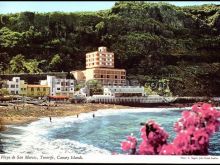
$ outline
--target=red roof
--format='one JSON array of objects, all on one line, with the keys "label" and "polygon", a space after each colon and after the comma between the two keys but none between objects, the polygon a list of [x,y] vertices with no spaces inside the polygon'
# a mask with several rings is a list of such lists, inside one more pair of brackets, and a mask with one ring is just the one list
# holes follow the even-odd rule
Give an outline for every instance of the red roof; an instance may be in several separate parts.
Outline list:
[{"label": "red roof", "polygon": [[60,99],[69,99],[69,97],[67,96],[49,96],[49,98]]},{"label": "red roof", "polygon": [[29,87],[45,87],[49,88],[49,86],[45,85],[39,85],[31,84],[26,85]]}]

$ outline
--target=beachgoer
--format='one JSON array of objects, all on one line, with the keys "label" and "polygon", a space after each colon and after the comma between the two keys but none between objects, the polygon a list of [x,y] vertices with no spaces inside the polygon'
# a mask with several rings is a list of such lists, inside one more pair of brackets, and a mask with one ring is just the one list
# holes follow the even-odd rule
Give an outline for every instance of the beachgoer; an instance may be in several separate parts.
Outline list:
[{"label": "beachgoer", "polygon": [[95,114],[93,114],[93,119],[95,116]]},{"label": "beachgoer", "polygon": [[78,113],[77,115],[77,119],[79,117]]},{"label": "beachgoer", "polygon": [[52,122],[52,119],[50,115],[49,120],[50,118],[50,122]]}]

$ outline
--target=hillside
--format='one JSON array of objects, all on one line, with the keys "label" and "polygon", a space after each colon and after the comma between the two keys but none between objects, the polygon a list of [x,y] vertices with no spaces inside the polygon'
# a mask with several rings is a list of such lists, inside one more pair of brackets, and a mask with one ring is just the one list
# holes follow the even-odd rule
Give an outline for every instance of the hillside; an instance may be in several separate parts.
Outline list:
[{"label": "hillside", "polygon": [[107,46],[109,50],[115,52],[115,64],[117,68],[126,68],[128,78],[136,78],[144,84],[147,80],[154,79],[166,78],[170,80],[170,88],[174,95],[185,96],[219,96],[220,88],[220,6],[216,5],[208,5],[185,7],[177,7],[169,4],[163,3],[125,2],[116,2],[115,6],[109,10],[94,12],[62,13],[61,12],[45,13],[39,13],[25,12],[13,14],[7,14],[1,15],[0,30],[0,66],[1,72],[27,72],[31,73],[35,72],[56,71],[70,71],[78,69],[83,69],[85,66],[85,53],[96,50],[98,46]]}]

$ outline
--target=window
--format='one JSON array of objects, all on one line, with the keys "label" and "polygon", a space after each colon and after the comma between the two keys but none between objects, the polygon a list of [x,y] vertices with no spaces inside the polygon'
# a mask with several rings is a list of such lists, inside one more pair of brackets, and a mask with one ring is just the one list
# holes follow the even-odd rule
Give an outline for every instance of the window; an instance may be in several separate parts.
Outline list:
[{"label": "window", "polygon": [[101,78],[103,78],[103,75],[101,75]]},{"label": "window", "polygon": [[74,83],[71,83],[71,85],[74,85]]},{"label": "window", "polygon": [[16,79],[16,82],[18,82],[18,79]]},{"label": "window", "polygon": [[18,91],[16,91],[16,94],[18,94]]},{"label": "window", "polygon": [[18,85],[16,85],[16,88],[18,88]]},{"label": "window", "polygon": [[43,91],[46,91],[46,88],[43,88]]},{"label": "window", "polygon": [[107,74],[107,78],[110,78],[109,74],[108,76]]},{"label": "window", "polygon": [[40,91],[40,88],[38,86],[37,91]]},{"label": "window", "polygon": [[59,80],[57,83],[58,84],[60,84]]},{"label": "window", "polygon": [[11,88],[15,88],[15,85],[11,85]]},{"label": "window", "polygon": [[117,75],[115,75],[115,79],[117,79]]},{"label": "window", "polygon": [[31,88],[31,91],[34,91],[34,88]]},{"label": "window", "polygon": [[23,91],[23,88],[21,88],[21,91]]},{"label": "window", "polygon": [[57,88],[57,90],[60,90],[60,88]]}]

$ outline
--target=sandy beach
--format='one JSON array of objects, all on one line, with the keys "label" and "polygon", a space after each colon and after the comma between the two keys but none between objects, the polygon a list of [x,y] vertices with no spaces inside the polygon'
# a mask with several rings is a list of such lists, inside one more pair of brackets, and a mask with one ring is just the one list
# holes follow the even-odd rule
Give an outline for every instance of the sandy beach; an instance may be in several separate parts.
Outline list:
[{"label": "sandy beach", "polygon": [[[38,118],[47,117],[56,117],[73,116],[81,113],[85,113],[93,111],[96,111],[100,109],[123,109],[134,108],[136,107],[120,105],[108,104],[101,104],[87,103],[81,104],[83,103],[73,104],[65,104],[61,103],[59,104],[51,104],[50,106],[46,106],[29,104],[15,104],[8,106],[0,106],[0,126],[3,125],[19,124],[28,123],[40,119]],[[171,104],[168,106],[155,106],[157,105],[154,106],[160,108],[169,107],[189,107],[193,105],[194,104]],[[5,129],[1,127],[0,131]]]},{"label": "sandy beach", "polygon": [[28,104],[16,104],[9,106],[0,106],[0,115],[2,120],[2,124],[5,125],[16,124],[20,124],[34,121],[40,119],[38,118],[47,117],[56,117],[69,116],[73,116],[81,113],[85,113],[98,110],[101,109],[115,109],[132,108],[128,106],[127,106],[108,104],[97,104],[87,103],[85,104],[59,104],[47,106],[43,106]]}]

